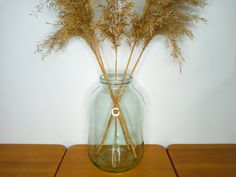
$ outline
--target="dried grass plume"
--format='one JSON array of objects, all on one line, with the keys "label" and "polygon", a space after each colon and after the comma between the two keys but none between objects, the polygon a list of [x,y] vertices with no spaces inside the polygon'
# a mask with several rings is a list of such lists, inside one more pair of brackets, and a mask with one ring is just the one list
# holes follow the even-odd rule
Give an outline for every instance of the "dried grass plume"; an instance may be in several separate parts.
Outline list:
[{"label": "dried grass plume", "polygon": [[[81,37],[86,41],[102,65],[102,58],[99,49],[99,45],[98,41],[106,40],[110,41],[116,53],[116,65],[115,70],[117,70],[117,49],[122,43],[124,41],[128,40],[133,49],[140,44],[143,45],[143,49],[138,58],[137,63],[132,70],[133,73],[144,51],[155,36],[164,36],[171,50],[171,54],[174,60],[181,67],[184,60],[181,53],[181,50],[178,44],[178,37],[185,36],[192,38],[193,34],[190,28],[191,23],[205,20],[205,19],[194,13],[196,8],[203,8],[207,3],[203,0],[146,0],[143,12],[139,15],[134,12],[134,3],[129,0],[105,0],[104,4],[98,7],[101,13],[100,17],[96,22],[94,19],[94,11],[96,6],[94,4],[91,0],[45,0],[44,4],[50,9],[56,10],[58,13],[58,18],[55,24],[56,30],[37,46],[38,50],[37,51],[45,56],[49,55],[53,51],[57,51],[65,47],[69,40],[76,37]],[[42,11],[42,4],[36,7],[38,11]],[[130,60],[132,56],[133,50],[131,50]]]}]

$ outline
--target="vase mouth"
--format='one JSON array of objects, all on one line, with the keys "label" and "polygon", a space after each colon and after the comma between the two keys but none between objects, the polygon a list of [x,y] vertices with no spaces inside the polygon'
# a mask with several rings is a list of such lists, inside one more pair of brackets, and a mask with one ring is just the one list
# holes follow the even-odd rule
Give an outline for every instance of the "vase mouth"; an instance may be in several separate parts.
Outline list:
[{"label": "vase mouth", "polygon": [[123,79],[123,73],[117,73],[117,77],[116,78],[115,73],[109,73],[108,75],[107,73],[108,81],[107,83],[107,79],[103,76],[105,75],[101,75],[100,78],[100,82],[103,84],[115,85],[119,85],[130,84],[132,82],[133,78],[131,75],[128,74],[127,73]]}]

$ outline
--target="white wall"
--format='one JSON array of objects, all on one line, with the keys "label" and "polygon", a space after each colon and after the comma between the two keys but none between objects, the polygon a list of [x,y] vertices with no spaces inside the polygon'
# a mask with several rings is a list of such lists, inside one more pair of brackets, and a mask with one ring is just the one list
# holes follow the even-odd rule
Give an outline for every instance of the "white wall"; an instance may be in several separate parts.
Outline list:
[{"label": "white wall", "polygon": [[[28,15],[38,1],[26,0],[12,0],[6,1],[0,0],[0,143],[59,143],[67,145],[87,142],[88,121],[86,116],[87,100],[90,92],[97,83],[100,73],[93,56],[85,42],[81,40],[77,41],[72,41],[64,51],[50,56],[45,61],[41,60],[39,55],[34,54],[36,42],[44,38],[50,31],[51,27],[45,24],[46,20],[52,23],[54,14],[46,12],[36,18]],[[183,68],[183,73],[179,75],[178,68],[171,60],[163,38],[155,39],[145,53],[141,64],[135,76],[136,82],[144,96],[146,101],[146,115],[144,125],[144,131],[145,143],[156,143],[164,145],[172,143],[236,143],[236,36],[236,1],[232,0],[223,1],[219,0],[208,0],[209,6],[200,12],[208,19],[207,24],[202,23],[192,26],[196,38],[192,41],[183,38],[181,45],[186,62]],[[103,50],[105,59],[110,60],[112,54],[106,44]],[[126,61],[127,49],[121,49],[120,60]]]}]

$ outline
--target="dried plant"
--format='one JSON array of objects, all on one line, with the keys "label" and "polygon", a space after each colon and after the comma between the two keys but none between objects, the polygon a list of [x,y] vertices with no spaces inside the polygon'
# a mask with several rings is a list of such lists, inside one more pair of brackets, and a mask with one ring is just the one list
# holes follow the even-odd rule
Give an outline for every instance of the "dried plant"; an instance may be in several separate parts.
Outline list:
[{"label": "dried plant", "polygon": [[131,19],[133,15],[133,12],[132,12],[134,5],[131,1],[127,0],[106,0],[106,4],[105,5],[101,5],[100,8],[102,12],[100,19],[97,23],[97,27],[100,31],[101,35],[103,39],[108,39],[112,44],[115,49],[121,45],[121,41],[126,35],[128,29],[127,29],[130,23]]},{"label": "dried plant", "polygon": [[147,0],[145,5],[143,14],[140,18],[137,14],[133,21],[133,27],[131,30],[131,35],[132,41],[134,45],[138,44],[143,41],[143,51],[147,47],[151,40],[156,36],[161,35],[166,37],[169,45],[172,49],[172,55],[174,60],[181,66],[183,61],[183,58],[181,54],[181,51],[177,43],[178,37],[183,36],[187,36],[191,38],[194,36],[189,28],[189,24],[192,22],[196,22],[200,20],[204,20],[204,18],[199,17],[199,15],[191,13],[191,9],[197,7],[204,7],[206,4],[204,0]]},{"label": "dried plant", "polygon": [[[93,19],[93,9],[92,2],[89,0],[47,0],[44,4],[49,8],[58,11],[58,19],[54,26],[57,30],[54,32],[44,40],[37,46],[38,52],[42,53],[44,57],[45,56],[49,55],[52,51],[56,51],[62,49],[68,43],[70,39],[77,37],[81,37],[93,48],[91,38],[94,34]],[[42,8],[41,4],[38,8]]]},{"label": "dried plant", "polygon": [[[90,0],[47,0],[36,7],[36,11],[41,12],[44,5],[50,9],[55,9],[58,13],[58,19],[55,25],[56,30],[38,45],[38,52],[43,54],[43,58],[48,55],[53,51],[63,49],[70,39],[80,37],[86,41],[95,55],[98,64],[105,78],[107,83],[109,83],[109,81],[102,57],[99,48],[99,41],[106,39],[111,42],[116,54],[115,63],[115,76],[117,73],[117,49],[125,39],[128,39],[131,49],[123,75],[122,82],[123,84],[133,53],[138,45],[142,45],[142,49],[134,65],[131,69],[130,75],[133,75],[145,50],[155,36],[162,36],[166,37],[168,45],[171,49],[171,54],[175,62],[179,64],[180,68],[184,60],[181,53],[181,50],[178,44],[178,37],[185,36],[192,38],[193,34],[189,26],[192,22],[205,21],[198,14],[194,14],[193,11],[196,8],[203,8],[206,4],[204,0],[146,0],[144,9],[142,14],[138,15],[133,12],[134,4],[131,0],[105,0],[105,5],[100,5],[101,15],[99,19],[95,23],[94,16],[94,3]],[[136,157],[135,147],[133,143],[119,104],[120,101],[125,91],[126,87],[120,87],[116,95],[112,91],[108,85],[114,107],[116,107],[120,112],[118,119],[121,125],[128,149],[131,147],[134,157]],[[106,133],[105,134],[97,152],[99,153],[106,139]],[[110,124],[113,119],[111,115],[105,132],[108,131]],[[96,34],[98,30],[99,35]]]},{"label": "dried plant", "polygon": [[[71,38],[78,37],[82,37],[88,44],[99,60],[100,65],[105,69],[99,49],[98,39],[106,39],[111,42],[116,54],[115,65],[115,73],[117,73],[117,49],[127,37],[132,49],[124,72],[126,75],[134,49],[137,45],[142,44],[143,48],[130,74],[133,74],[144,51],[152,39],[156,36],[161,35],[166,37],[168,46],[171,48],[171,54],[174,60],[181,66],[184,61],[177,41],[179,37],[183,36],[194,37],[189,27],[189,23],[205,20],[192,12],[193,9],[198,7],[203,8],[206,4],[204,0],[146,0],[142,16],[133,13],[134,3],[129,0],[105,0],[105,5],[100,5],[101,15],[98,21],[94,22],[93,14],[94,12],[94,3],[90,0],[45,0],[44,4],[50,9],[58,10],[58,20],[54,25],[57,31],[55,31],[38,45],[38,52],[43,54],[44,57],[55,51],[62,49],[68,42]],[[38,11],[42,10],[43,3],[37,6]],[[95,32],[97,29],[100,35],[96,37]]]},{"label": "dried plant", "polygon": [[108,39],[112,44],[115,51],[115,77],[117,77],[117,48],[121,45],[121,41],[126,37],[129,25],[133,16],[133,12],[134,5],[131,1],[127,0],[106,0],[106,4],[105,5],[101,5],[100,7],[102,14],[99,21],[97,23],[97,28],[99,29],[102,39]]}]

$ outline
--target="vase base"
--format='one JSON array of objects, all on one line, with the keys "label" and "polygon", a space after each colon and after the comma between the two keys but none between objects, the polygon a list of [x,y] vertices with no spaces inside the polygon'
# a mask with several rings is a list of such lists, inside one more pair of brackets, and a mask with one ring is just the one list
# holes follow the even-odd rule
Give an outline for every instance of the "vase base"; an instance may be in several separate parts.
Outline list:
[{"label": "vase base", "polygon": [[141,161],[143,154],[143,145],[137,145],[135,148],[136,158],[134,155],[133,151],[130,149],[128,150],[126,145],[120,145],[114,149],[114,146],[110,145],[103,145],[103,146],[100,152],[98,154],[98,146],[100,145],[89,145],[89,156],[91,161],[99,168],[105,171],[118,173],[116,172],[122,172],[127,171],[133,168]]}]

